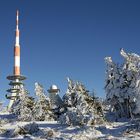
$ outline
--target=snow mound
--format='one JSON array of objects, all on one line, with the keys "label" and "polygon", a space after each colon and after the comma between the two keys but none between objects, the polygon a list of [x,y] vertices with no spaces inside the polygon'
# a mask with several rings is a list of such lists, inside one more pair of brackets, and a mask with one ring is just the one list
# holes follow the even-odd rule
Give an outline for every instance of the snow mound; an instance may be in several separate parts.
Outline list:
[{"label": "snow mound", "polygon": [[15,137],[21,135],[26,135],[27,134],[32,135],[38,132],[39,130],[38,123],[37,125],[34,121],[33,123],[31,123],[24,125],[22,124],[15,127],[15,129],[7,130],[3,135],[6,137]]}]

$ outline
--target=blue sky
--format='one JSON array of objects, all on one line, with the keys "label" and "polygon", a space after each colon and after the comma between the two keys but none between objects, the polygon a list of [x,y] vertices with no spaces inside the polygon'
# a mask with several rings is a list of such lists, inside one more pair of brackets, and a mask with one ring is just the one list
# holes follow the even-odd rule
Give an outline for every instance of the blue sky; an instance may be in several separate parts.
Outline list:
[{"label": "blue sky", "polygon": [[73,79],[81,81],[85,84],[88,89],[92,91],[94,88],[97,93],[97,96],[105,97],[104,87],[105,75],[105,69],[104,56],[112,56],[114,61],[118,62],[122,62],[119,52],[120,48],[125,48],[123,49],[129,52],[134,52],[139,54],[140,50],[140,1],[136,0],[97,0],[22,0],[1,0],[0,3],[0,84],[0,100],[7,102],[5,98],[6,91],[9,87],[9,82],[6,78],[6,76],[12,74],[13,70],[13,51],[15,36],[15,14],[17,9],[19,9],[20,15],[20,26],[19,26],[21,34],[20,38],[21,52],[21,73],[29,78],[25,81],[26,87],[30,92],[32,94],[34,94],[34,82],[39,81],[44,87],[47,90],[51,84],[56,84],[61,90],[61,95],[65,93],[67,86],[66,76],[68,76]]}]

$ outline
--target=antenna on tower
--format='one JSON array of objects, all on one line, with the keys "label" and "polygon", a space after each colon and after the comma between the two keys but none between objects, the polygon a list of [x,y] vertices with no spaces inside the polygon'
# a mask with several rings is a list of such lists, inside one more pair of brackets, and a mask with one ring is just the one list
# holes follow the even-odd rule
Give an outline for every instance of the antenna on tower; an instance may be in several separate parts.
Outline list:
[{"label": "antenna on tower", "polygon": [[17,9],[16,14],[16,29],[18,29],[19,21],[19,11]]}]

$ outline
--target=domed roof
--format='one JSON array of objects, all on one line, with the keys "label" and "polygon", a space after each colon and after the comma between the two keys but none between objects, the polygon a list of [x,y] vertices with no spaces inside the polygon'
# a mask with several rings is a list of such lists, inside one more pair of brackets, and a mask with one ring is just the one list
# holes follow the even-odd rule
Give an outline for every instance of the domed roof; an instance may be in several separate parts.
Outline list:
[{"label": "domed roof", "polygon": [[58,89],[56,85],[52,85],[51,84],[50,89]]},{"label": "domed roof", "polygon": [[51,85],[50,88],[49,90],[48,88],[48,92],[51,93],[55,93],[61,90],[59,89],[58,88],[56,85]]}]

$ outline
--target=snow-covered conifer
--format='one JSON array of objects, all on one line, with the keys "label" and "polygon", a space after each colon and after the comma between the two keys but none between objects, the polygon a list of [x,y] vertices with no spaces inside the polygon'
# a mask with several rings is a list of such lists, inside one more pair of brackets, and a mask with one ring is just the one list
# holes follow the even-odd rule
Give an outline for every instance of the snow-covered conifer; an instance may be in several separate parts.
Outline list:
[{"label": "snow-covered conifer", "polygon": [[116,113],[117,117],[129,117],[133,118],[136,114],[140,114],[139,106],[140,92],[139,93],[140,87],[140,56],[136,55],[138,54],[130,53],[126,53],[122,48],[120,52],[120,53],[123,58],[124,58],[124,62],[122,65],[118,65],[113,62],[111,58],[112,57],[107,57],[106,56],[105,61],[107,65],[106,76],[106,83],[105,87],[106,95],[107,102],[110,104],[111,108],[112,111]]},{"label": "snow-covered conifer", "polygon": [[33,118],[32,112],[34,104],[34,98],[33,98],[29,96],[28,95],[28,91],[23,87],[21,87],[18,99],[16,100],[12,107],[12,112],[17,115],[18,119],[18,120],[25,121],[31,121]]},{"label": "snow-covered conifer", "polygon": [[90,125],[95,123],[96,120],[99,120],[100,116],[101,117],[100,121],[101,120],[103,115],[102,111],[102,107],[100,103],[96,100],[92,98],[89,94],[89,92],[82,83],[78,82],[74,82],[74,81],[68,78],[68,88],[66,92],[66,93],[63,98],[64,104],[67,110],[64,114],[61,115],[60,120],[61,123],[65,123],[71,125],[77,125],[90,124]]},{"label": "snow-covered conifer", "polygon": [[34,108],[34,119],[37,120],[41,121],[48,120],[46,121],[54,120],[54,114],[51,108],[51,105],[50,98],[46,96],[46,93],[43,87],[43,86],[38,83],[35,83],[35,93],[37,97],[37,98]]}]

